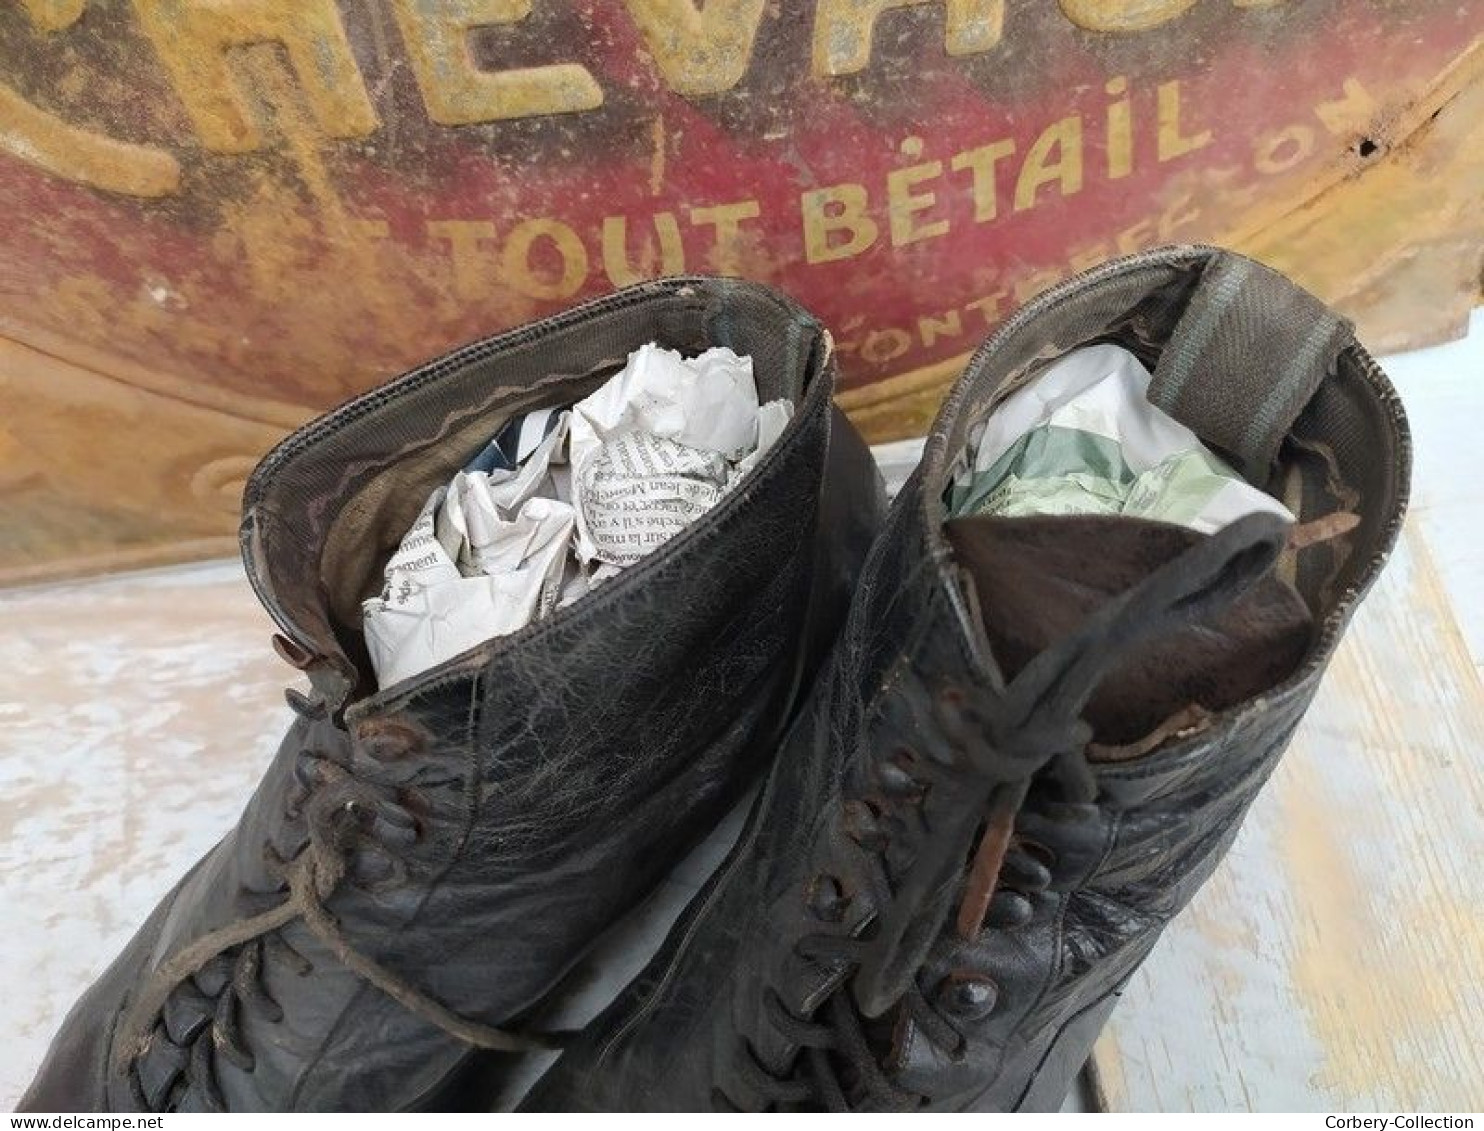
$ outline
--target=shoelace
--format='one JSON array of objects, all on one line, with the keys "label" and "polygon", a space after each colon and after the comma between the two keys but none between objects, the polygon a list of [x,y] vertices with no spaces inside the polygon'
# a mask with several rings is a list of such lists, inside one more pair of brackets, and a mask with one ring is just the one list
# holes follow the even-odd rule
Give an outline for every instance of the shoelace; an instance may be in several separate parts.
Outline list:
[{"label": "shoelace", "polygon": [[[1043,887],[1051,880],[1048,867],[1015,838],[1016,818],[1034,782],[1041,781],[1058,790],[1065,813],[1095,816],[1098,784],[1084,753],[1092,732],[1080,715],[1104,675],[1139,643],[1221,612],[1271,567],[1284,545],[1287,528],[1271,515],[1253,515],[1231,524],[1106,604],[1074,633],[1032,659],[991,706],[983,707],[955,688],[938,695],[931,756],[913,760],[917,775],[936,776],[936,767],[967,761],[977,787],[947,825],[929,830],[916,816],[917,854],[901,881],[893,884],[885,860],[890,837],[915,825],[906,813],[931,785],[892,760],[874,759],[883,781],[891,783],[884,809],[870,812],[860,799],[846,801],[846,828],[862,855],[878,910],[864,937],[811,934],[795,943],[797,954],[838,971],[829,994],[809,1018],[794,1014],[775,990],[764,990],[767,1020],[800,1052],[787,1076],[768,1071],[750,1041],[743,1038],[736,1066],[740,1080],[768,1106],[817,1106],[829,1111],[917,1109],[926,1099],[893,1083],[883,1068],[867,1032],[867,1017],[903,1016],[950,1056],[962,1056],[968,1042],[961,1025],[987,1015],[995,1003],[992,983],[971,979],[947,987],[930,1002],[915,978],[951,909],[940,893],[960,892],[952,929],[970,942],[987,926],[1019,926],[1032,912],[1023,898],[1007,904],[1004,919],[997,921],[994,907],[1007,874]],[[740,1106],[720,1087],[712,1092],[713,1107],[738,1111]],[[982,821],[965,880],[963,846],[972,843]]]},{"label": "shoelace", "polygon": [[[240,1069],[251,1072],[255,1063],[241,1026],[241,1010],[251,1009],[271,1023],[283,1019],[283,1010],[262,981],[265,963],[277,960],[299,975],[311,972],[313,965],[277,932],[296,919],[346,967],[422,1019],[475,1048],[520,1052],[555,1048],[556,1042],[548,1036],[510,1033],[460,1016],[354,947],[324,903],[347,876],[356,852],[375,847],[388,862],[382,882],[396,883],[406,875],[393,842],[413,843],[419,835],[418,817],[405,805],[402,785],[324,750],[306,746],[297,756],[294,773],[299,792],[288,801],[287,816],[304,824],[307,843],[287,861],[269,844],[263,851],[283,898],[261,912],[205,934],[173,953],[145,978],[120,1021],[114,1044],[114,1068],[127,1077],[134,1103],[144,1110],[172,1110],[192,1085],[208,1110],[223,1111],[227,1104],[216,1075],[215,1058],[218,1054]],[[325,724],[330,711],[323,695],[311,698],[291,689],[285,694],[292,709],[310,724],[334,725],[350,744],[339,722]],[[368,744],[369,762],[378,767],[406,753],[415,740],[395,732],[389,741]],[[145,1080],[141,1061],[150,1054],[164,1058]],[[274,644],[293,663],[298,657],[281,639]]]}]

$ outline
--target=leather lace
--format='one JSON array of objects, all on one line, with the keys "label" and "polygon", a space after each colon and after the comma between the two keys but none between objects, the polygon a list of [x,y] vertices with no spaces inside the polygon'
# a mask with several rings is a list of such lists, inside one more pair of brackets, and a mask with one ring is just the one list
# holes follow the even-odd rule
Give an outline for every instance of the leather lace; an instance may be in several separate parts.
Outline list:
[{"label": "leather lace", "polygon": [[[307,835],[302,847],[286,861],[267,843],[263,858],[278,887],[266,909],[199,937],[169,956],[145,978],[120,1020],[113,1047],[115,1069],[126,1076],[133,1101],[142,1111],[174,1111],[192,1090],[206,1110],[221,1111],[228,1107],[216,1071],[217,1056],[249,1073],[256,1063],[242,1025],[244,1010],[275,1024],[285,1015],[263,979],[265,965],[275,963],[298,975],[311,974],[314,964],[279,933],[296,920],[343,965],[424,1020],[470,1046],[501,1051],[529,1051],[556,1047],[547,1037],[510,1033],[458,1015],[352,945],[325,902],[347,878],[353,864],[379,856],[383,873],[373,882],[397,884],[406,878],[400,853],[418,839],[421,826],[409,791],[386,766],[417,741],[401,729],[388,740],[365,744],[368,757],[353,765],[350,755],[307,746],[296,755],[294,774],[297,785],[285,812]],[[310,723],[324,723],[331,713],[322,694],[308,697],[291,688],[286,696],[295,713]],[[339,719],[331,723],[345,740],[334,744],[343,752],[351,747]]]},{"label": "leather lace", "polygon": [[[1253,515],[1231,524],[1103,606],[1076,631],[1037,656],[991,702],[950,687],[935,697],[934,721],[920,752],[895,745],[872,756],[881,793],[872,804],[859,797],[844,800],[844,824],[876,909],[857,937],[819,932],[796,940],[795,953],[832,972],[830,991],[807,1017],[794,1013],[774,989],[764,990],[765,1017],[796,1051],[786,1073],[769,1071],[750,1040],[741,1039],[736,1069],[739,1080],[766,1108],[913,1110],[927,1099],[897,1084],[882,1066],[872,1034],[873,1018],[909,1022],[950,1058],[962,1058],[968,1046],[965,1027],[993,1009],[992,983],[970,981],[938,988],[930,1001],[916,977],[946,923],[967,943],[986,929],[1014,928],[1034,913],[1022,893],[1047,887],[1053,877],[1037,845],[1016,839],[1015,820],[1034,784],[1064,816],[1095,817],[1099,785],[1085,753],[1092,731],[1080,715],[1104,675],[1141,642],[1216,614],[1232,603],[1269,568],[1284,545],[1285,526],[1271,515]],[[954,768],[953,789],[967,799],[936,827],[928,827],[920,800]],[[912,836],[913,859],[902,878],[893,881],[885,855],[894,837]],[[720,1087],[711,1093],[714,1107],[735,1110],[742,1106]],[[814,909],[821,919],[841,918],[827,907]],[[964,845],[975,844],[965,874]]]}]

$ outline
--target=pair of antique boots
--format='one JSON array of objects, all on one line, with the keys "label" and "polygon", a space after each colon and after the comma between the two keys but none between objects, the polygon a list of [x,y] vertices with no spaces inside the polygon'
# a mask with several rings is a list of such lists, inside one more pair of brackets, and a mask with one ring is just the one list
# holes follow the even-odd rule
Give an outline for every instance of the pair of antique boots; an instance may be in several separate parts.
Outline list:
[{"label": "pair of antique boots", "polygon": [[[836,364],[826,329],[786,297],[744,281],[692,278],[645,283],[541,322],[469,346],[348,403],[292,435],[264,460],[247,487],[241,543],[251,583],[282,630],[274,644],[312,689],[288,694],[298,718],[236,828],[184,877],[67,1019],[23,1104],[28,1110],[486,1109],[532,1051],[562,1049],[522,1102],[530,1110],[889,1109],[1056,1110],[1129,977],[1221,858],[1309,702],[1351,614],[1380,569],[1400,525],[1410,469],[1406,422],[1392,388],[1344,323],[1278,274],[1225,251],[1189,246],[1147,252],[1080,275],[1031,302],[978,350],[943,405],[916,470],[887,510],[870,452],[830,403]],[[584,397],[648,341],[691,353],[720,344],[752,357],[762,400],[787,397],[796,409],[782,437],[738,488],[691,528],[574,605],[377,692],[358,625],[360,605],[419,506],[506,418]],[[986,418],[1070,350],[1111,342],[1149,366],[1165,407],[1297,520],[1256,513],[1209,533],[1127,516],[950,517],[943,497]],[[576,969],[642,905],[681,857],[745,803],[741,835],[636,978],[578,1032],[549,1026]]]}]

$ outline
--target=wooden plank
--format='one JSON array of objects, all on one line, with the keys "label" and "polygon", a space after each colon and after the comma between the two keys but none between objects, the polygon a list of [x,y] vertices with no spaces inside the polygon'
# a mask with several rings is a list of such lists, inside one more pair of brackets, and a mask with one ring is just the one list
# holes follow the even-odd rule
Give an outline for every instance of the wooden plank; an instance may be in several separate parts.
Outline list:
[{"label": "wooden plank", "polygon": [[0,669],[10,673],[0,694],[0,935],[0,959],[10,1023],[0,1037],[0,1108],[11,1111],[69,1007],[126,943],[164,892],[232,825],[270,759],[291,716],[280,691],[293,673],[269,648],[270,624],[236,563],[223,563],[12,592],[1,598]]}]

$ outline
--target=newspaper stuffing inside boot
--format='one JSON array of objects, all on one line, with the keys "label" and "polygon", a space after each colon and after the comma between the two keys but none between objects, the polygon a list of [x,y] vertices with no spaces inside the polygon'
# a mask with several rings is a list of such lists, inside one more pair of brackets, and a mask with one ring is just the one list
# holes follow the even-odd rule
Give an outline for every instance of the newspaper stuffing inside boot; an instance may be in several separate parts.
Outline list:
[{"label": "newspaper stuffing inside boot", "polygon": [[971,434],[966,453],[946,495],[950,516],[991,515],[1120,514],[1171,523],[1209,534],[1245,515],[1265,510],[1293,522],[1285,506],[1249,483],[1202,443],[1196,434],[1147,400],[1151,374],[1132,352],[1108,343],[1073,350],[1005,400]]},{"label": "newspaper stuffing inside boot", "polygon": [[714,507],[777,441],[792,415],[793,405],[784,399],[759,405],[751,358],[715,347],[693,359],[650,343],[631,354],[624,368],[571,409],[543,409],[509,421],[449,484],[434,491],[386,567],[383,593],[363,603],[363,632],[380,687],[412,677],[493,637],[508,635],[570,603],[659,547]]}]

